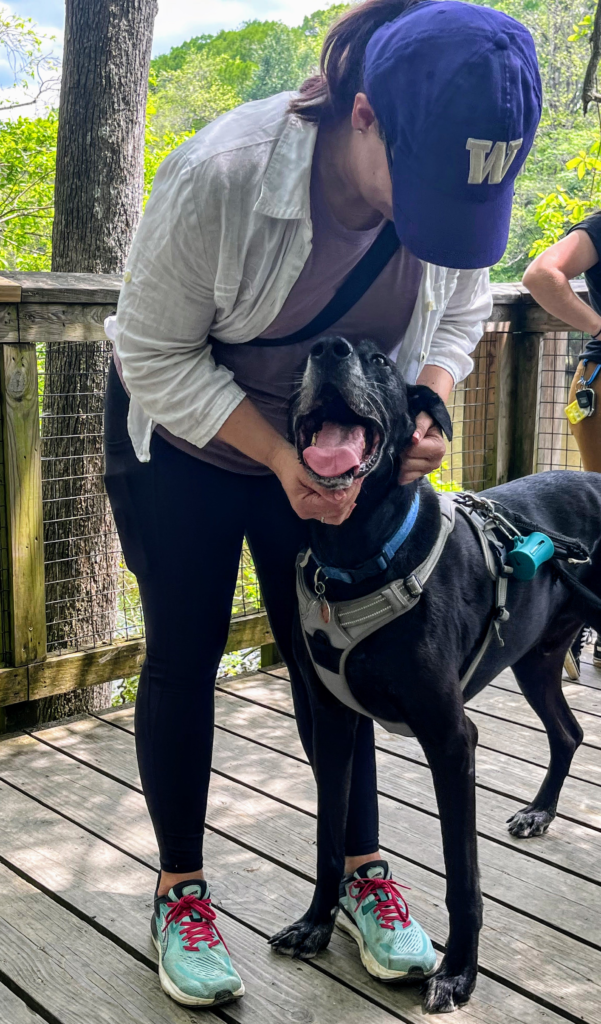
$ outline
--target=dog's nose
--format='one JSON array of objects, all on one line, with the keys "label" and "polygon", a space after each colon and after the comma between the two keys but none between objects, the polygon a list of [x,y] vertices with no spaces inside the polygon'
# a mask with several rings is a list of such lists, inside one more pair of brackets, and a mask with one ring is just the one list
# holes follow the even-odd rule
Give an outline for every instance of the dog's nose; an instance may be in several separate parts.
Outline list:
[{"label": "dog's nose", "polygon": [[336,338],[317,342],[313,347],[311,351],[311,357],[317,361],[323,360],[327,356],[338,361],[342,361],[350,357],[353,353],[353,349],[349,342],[343,338]]}]

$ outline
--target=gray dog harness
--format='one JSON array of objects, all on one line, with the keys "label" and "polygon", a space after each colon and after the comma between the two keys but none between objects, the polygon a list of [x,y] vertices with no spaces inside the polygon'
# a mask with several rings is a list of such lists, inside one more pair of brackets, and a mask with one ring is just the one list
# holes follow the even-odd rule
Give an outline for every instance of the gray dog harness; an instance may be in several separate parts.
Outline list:
[{"label": "gray dog harness", "polygon": [[[313,593],[306,585],[304,571],[312,555],[311,548],[297,557],[297,594],[303,635],[316,673],[326,688],[344,704],[359,713],[374,718],[353,696],[346,679],[345,664],[350,654],[361,641],[416,606],[427,582],[439,562],[447,540],[454,528],[456,508],[460,510],[471,524],[480,541],[488,572],[496,584],[495,607],[486,635],[478,651],[460,682],[461,688],[465,688],[480,664],[494,636],[502,644],[499,625],[510,617],[505,607],[508,578],[500,572],[501,560],[494,555],[493,548],[500,547],[492,532],[496,524],[478,513],[469,501],[469,495],[439,493],[441,520],[439,534],[427,558],[406,578],[393,580],[366,596],[355,600],[328,603],[323,595],[323,585],[318,585]],[[333,656],[322,660],[330,660],[331,668],[315,661],[313,650],[316,639],[329,650]],[[374,719],[389,732],[413,735],[406,723]]]}]

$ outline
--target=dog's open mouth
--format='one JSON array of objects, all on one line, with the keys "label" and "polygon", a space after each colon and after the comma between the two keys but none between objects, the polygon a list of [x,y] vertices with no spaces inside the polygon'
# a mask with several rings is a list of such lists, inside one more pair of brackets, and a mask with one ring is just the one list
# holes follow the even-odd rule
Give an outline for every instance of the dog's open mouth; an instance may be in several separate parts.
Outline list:
[{"label": "dog's open mouth", "polygon": [[318,404],[315,409],[301,418],[297,424],[297,448],[310,475],[323,486],[333,489],[347,488],[355,479],[365,476],[374,469],[380,459],[381,443],[380,425],[376,421],[360,416],[349,407],[339,394],[335,393]]}]

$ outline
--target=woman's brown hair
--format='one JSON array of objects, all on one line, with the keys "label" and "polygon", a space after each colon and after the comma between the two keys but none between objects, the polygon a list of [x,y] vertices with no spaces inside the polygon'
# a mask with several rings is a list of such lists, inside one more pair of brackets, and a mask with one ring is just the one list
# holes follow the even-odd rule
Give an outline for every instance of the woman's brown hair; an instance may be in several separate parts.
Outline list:
[{"label": "woman's brown hair", "polygon": [[301,87],[299,93],[290,103],[290,111],[310,122],[335,121],[342,120],[351,114],[356,94],[363,91],[363,72],[365,52],[368,42],[377,29],[398,17],[422,0],[364,0],[339,18],[329,29],[324,41],[320,59],[320,73],[306,80]]}]

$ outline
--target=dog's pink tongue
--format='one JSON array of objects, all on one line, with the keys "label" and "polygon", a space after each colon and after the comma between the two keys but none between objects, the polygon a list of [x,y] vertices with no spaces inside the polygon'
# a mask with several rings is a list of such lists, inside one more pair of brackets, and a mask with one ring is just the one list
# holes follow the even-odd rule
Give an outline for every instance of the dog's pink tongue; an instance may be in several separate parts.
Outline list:
[{"label": "dog's pink tongue", "polygon": [[324,477],[336,477],[360,466],[365,446],[365,429],[361,426],[346,427],[332,422],[326,422],[318,433],[316,439],[316,444],[306,448],[303,453],[304,462],[317,474]]}]

